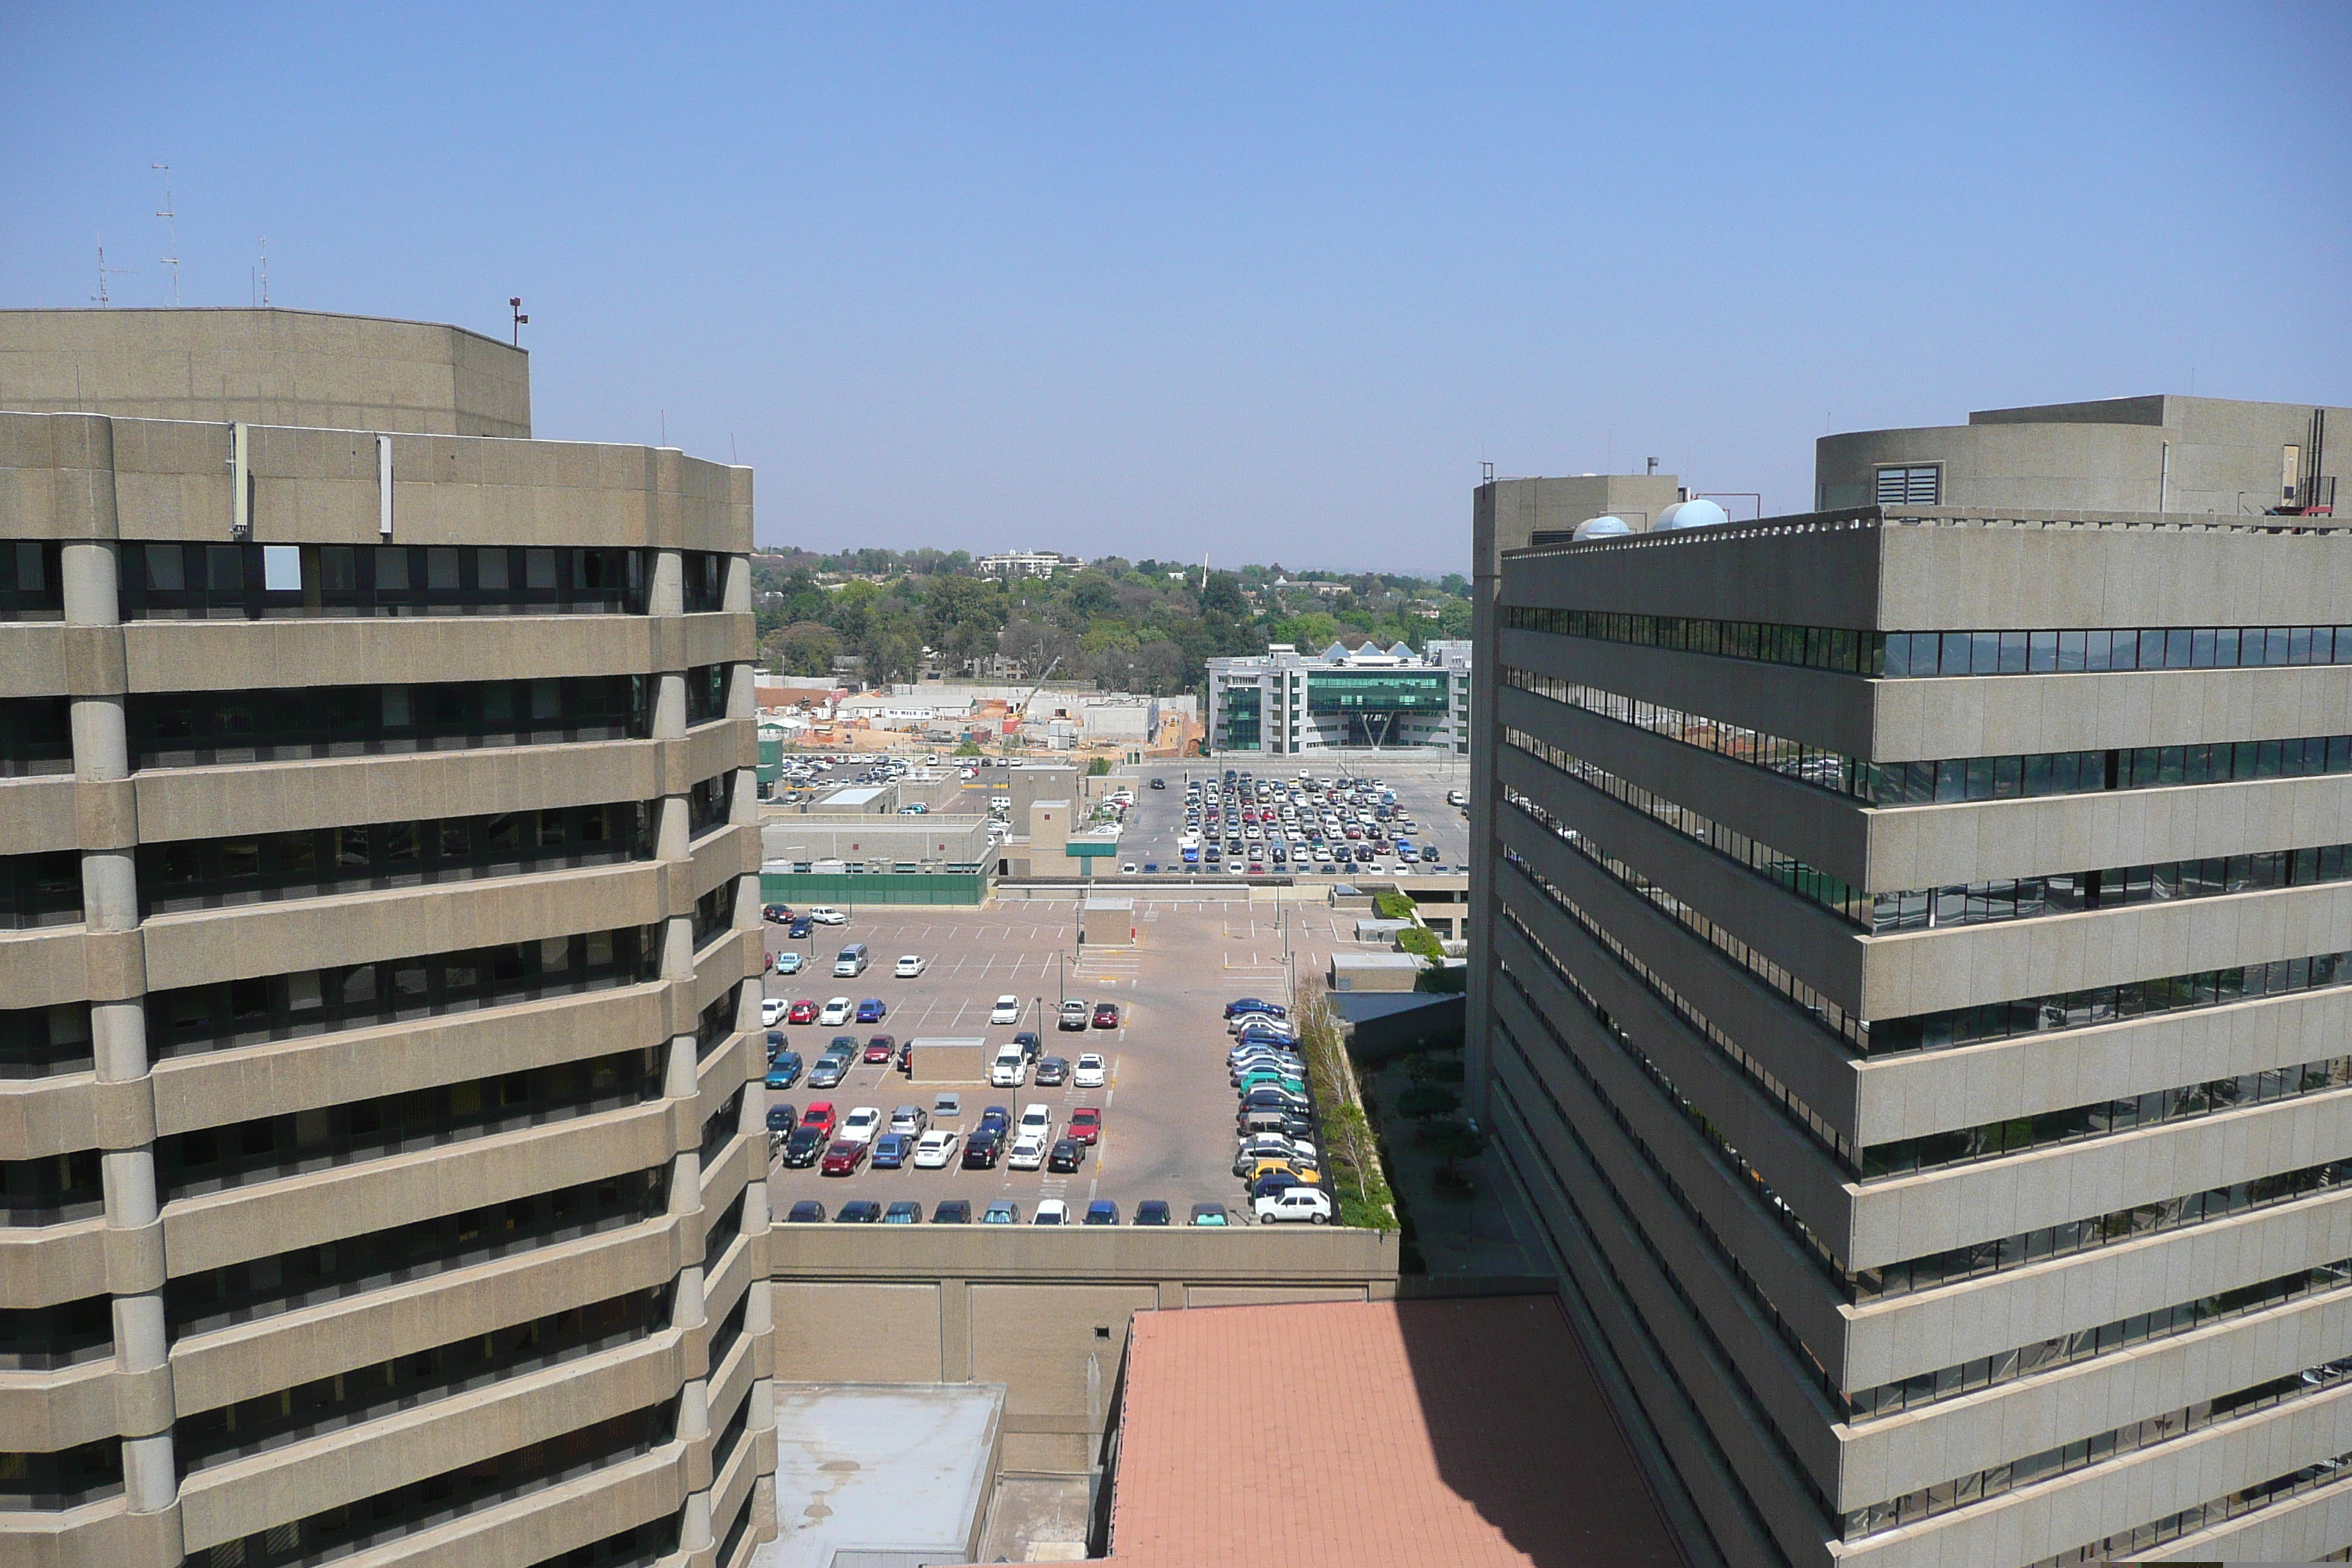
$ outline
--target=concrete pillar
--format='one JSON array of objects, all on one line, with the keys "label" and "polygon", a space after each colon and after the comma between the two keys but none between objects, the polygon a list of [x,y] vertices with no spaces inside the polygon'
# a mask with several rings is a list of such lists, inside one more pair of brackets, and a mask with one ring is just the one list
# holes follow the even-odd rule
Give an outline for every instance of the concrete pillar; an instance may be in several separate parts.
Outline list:
[{"label": "concrete pillar", "polygon": [[707,1321],[708,1312],[704,1272],[698,1262],[688,1266],[680,1271],[675,1298],[673,1326],[683,1329],[698,1326]]},{"label": "concrete pillar", "polygon": [[660,860],[681,861],[689,858],[689,820],[687,798],[681,795],[663,796],[655,803],[655,857]]},{"label": "concrete pillar", "polygon": [[119,1228],[140,1228],[156,1222],[159,1207],[152,1147],[142,1147],[130,1150],[104,1152],[101,1156],[101,1177],[107,1224]]},{"label": "concrete pillar", "polygon": [[690,982],[694,978],[692,922],[690,916],[679,915],[667,918],[664,922],[661,973],[664,980]]},{"label": "concrete pillar", "polygon": [[83,851],[80,863],[86,923],[92,931],[121,932],[135,930],[140,922],[134,852],[128,848]]},{"label": "concrete pillar", "polygon": [[684,736],[688,728],[685,676],[683,672],[665,672],[655,677],[656,686],[652,721],[652,734],[654,739],[673,739]]},{"label": "concrete pillar", "polygon": [[176,1478],[171,1434],[167,1432],[149,1436],[124,1439],[121,1445],[125,1476],[127,1510],[134,1514],[161,1512],[176,1502]]},{"label": "concrete pillar", "polygon": [[690,1494],[684,1506],[680,1518],[679,1550],[686,1554],[709,1549],[714,1543],[712,1530],[712,1493],[707,1489]]},{"label": "concrete pillar", "polygon": [[121,624],[119,584],[119,545],[112,540],[66,542],[60,550],[60,582],[64,622],[75,626],[112,626]]},{"label": "concrete pillar", "polygon": [[747,615],[753,613],[751,572],[748,556],[730,554],[725,557],[722,606],[727,613]]},{"label": "concrete pillar", "polygon": [[[688,1214],[698,1212],[701,1206],[700,1184],[701,1168],[698,1149],[679,1152],[673,1159],[669,1208],[671,1214]],[[698,1298],[701,1289],[698,1265],[688,1270],[696,1279],[695,1289]],[[682,1279],[681,1292],[685,1289]]]},{"label": "concrete pillar", "polygon": [[707,1438],[710,1436],[709,1414],[709,1385],[707,1378],[698,1378],[688,1381],[681,1391],[677,1435],[680,1439],[688,1441]]},{"label": "concrete pillar", "polygon": [[669,1057],[665,1068],[664,1097],[676,1100],[691,1101],[698,1096],[698,1042],[695,1036],[688,1034],[672,1036]]},{"label": "concrete pillar", "polygon": [[142,1000],[93,1003],[92,1006],[92,1031],[96,1077],[102,1082],[129,1082],[143,1077],[149,1068]]},{"label": "concrete pillar", "polygon": [[118,781],[130,776],[123,696],[117,694],[72,699],[69,709],[69,722],[78,779],[98,782]]},{"label": "concrete pillar", "polygon": [[648,589],[648,613],[656,616],[677,616],[684,613],[683,559],[681,552],[674,549],[656,551],[653,574]]}]

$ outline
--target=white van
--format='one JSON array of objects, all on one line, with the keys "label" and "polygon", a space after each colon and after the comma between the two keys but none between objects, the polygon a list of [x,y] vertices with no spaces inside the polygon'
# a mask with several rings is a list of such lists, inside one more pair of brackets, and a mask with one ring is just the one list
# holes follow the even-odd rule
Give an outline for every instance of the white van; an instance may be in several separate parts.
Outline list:
[{"label": "white van", "polygon": [[1019,1088],[1025,1082],[1026,1060],[1024,1047],[1017,1042],[1002,1047],[994,1058],[990,1076],[991,1086],[996,1088]]},{"label": "white van", "polygon": [[843,948],[837,957],[832,973],[836,977],[854,977],[863,973],[870,963],[867,945],[860,942]]}]

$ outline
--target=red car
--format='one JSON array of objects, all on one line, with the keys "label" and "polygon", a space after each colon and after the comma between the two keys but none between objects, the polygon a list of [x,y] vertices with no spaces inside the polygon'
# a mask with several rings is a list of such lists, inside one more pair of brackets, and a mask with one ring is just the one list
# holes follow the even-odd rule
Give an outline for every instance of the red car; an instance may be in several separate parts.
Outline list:
[{"label": "red car", "polygon": [[870,1148],[867,1142],[839,1140],[830,1145],[822,1160],[821,1173],[825,1176],[845,1176],[853,1174],[866,1162]]},{"label": "red car", "polygon": [[1099,1029],[1116,1029],[1119,1023],[1118,1009],[1115,1004],[1104,1001],[1095,1007],[1092,1018],[1093,1027]]},{"label": "red car", "polygon": [[892,1061],[896,1047],[892,1036],[877,1034],[870,1038],[864,1049],[863,1060],[866,1065],[887,1064]]},{"label": "red car", "polygon": [[814,1023],[818,1015],[820,1005],[813,999],[803,998],[793,1002],[786,1019],[791,1024],[803,1025]]},{"label": "red car", "polygon": [[830,1101],[818,1101],[809,1105],[799,1125],[803,1128],[815,1128],[830,1136],[836,1124],[836,1110]]},{"label": "red car", "polygon": [[1074,1110],[1065,1131],[1065,1136],[1084,1144],[1092,1145],[1097,1142],[1102,1123],[1102,1113],[1098,1108],[1080,1107]]}]

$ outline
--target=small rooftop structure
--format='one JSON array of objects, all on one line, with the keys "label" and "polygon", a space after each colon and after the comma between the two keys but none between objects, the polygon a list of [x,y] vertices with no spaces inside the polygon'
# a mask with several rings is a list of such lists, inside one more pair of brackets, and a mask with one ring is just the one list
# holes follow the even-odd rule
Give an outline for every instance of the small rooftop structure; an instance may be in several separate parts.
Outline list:
[{"label": "small rooftop structure", "polygon": [[1330,958],[1329,987],[1335,991],[1411,991],[1415,989],[1423,961],[1411,954],[1398,952],[1334,953]]},{"label": "small rooftop structure", "polygon": [[1001,1450],[1005,1386],[982,1384],[887,1385],[814,1384],[778,1382],[775,1391],[777,1453],[776,1492],[779,1535],[754,1550],[752,1568],[824,1568],[840,1562],[898,1564],[964,1563],[975,1554]]},{"label": "small rooftop structure", "polygon": [[[1131,1321],[1110,1516],[1110,1560],[1125,1568],[1301,1568],[1381,1563],[1444,1563],[1449,1568],[1678,1568],[1683,1560],[1554,1296],[1267,1305],[1137,1312]],[[1289,1463],[1236,1460],[1234,1390],[1245,1388],[1255,1407],[1281,1412],[1286,1430],[1314,1434],[1309,1477]]]}]

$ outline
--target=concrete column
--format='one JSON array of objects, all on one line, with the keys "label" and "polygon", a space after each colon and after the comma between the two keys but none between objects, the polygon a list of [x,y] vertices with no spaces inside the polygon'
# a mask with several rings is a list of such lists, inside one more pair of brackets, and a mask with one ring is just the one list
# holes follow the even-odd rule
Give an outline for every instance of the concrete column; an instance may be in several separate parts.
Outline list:
[{"label": "concrete column", "polygon": [[712,1530],[712,1493],[707,1489],[690,1494],[684,1506],[680,1518],[679,1549],[685,1554],[709,1549],[714,1543]]},{"label": "concrete column", "polygon": [[61,548],[60,584],[65,624],[79,626],[113,626],[121,624],[119,587],[119,545],[112,540],[66,542]]},{"label": "concrete column", "polygon": [[683,1329],[698,1326],[707,1321],[708,1310],[704,1273],[698,1261],[683,1268],[678,1278],[674,1307],[673,1326]]},{"label": "concrete column", "polygon": [[123,696],[116,694],[73,699],[68,710],[77,778],[95,782],[119,781],[130,776]]},{"label": "concrete column", "polygon": [[172,1436],[167,1432],[145,1437],[125,1438],[121,1445],[125,1476],[126,1506],[133,1514],[160,1512],[173,1506],[176,1500],[176,1479]]},{"label": "concrete column", "polygon": [[652,734],[654,739],[673,739],[684,736],[688,729],[685,677],[684,672],[667,672],[655,676],[656,687],[652,721]]},{"label": "concrete column", "polygon": [[667,918],[664,923],[661,975],[666,981],[690,981],[694,978],[693,957],[694,949],[691,916],[680,915]]},{"label": "concrete column", "polygon": [[[701,1168],[698,1149],[679,1152],[673,1159],[669,1209],[671,1214],[688,1214],[698,1212],[701,1206],[700,1187]],[[696,1277],[696,1290],[698,1297],[700,1290],[699,1264],[688,1270]]]},{"label": "concrete column", "polygon": [[103,1082],[128,1082],[142,1078],[149,1068],[142,1000],[93,1003],[92,1029],[96,1077]]},{"label": "concrete column", "polygon": [[730,554],[725,558],[722,607],[727,613],[749,615],[753,613],[751,572],[747,556]]},{"label": "concrete column", "polygon": [[648,591],[648,613],[656,616],[676,616],[684,614],[683,571],[683,553],[674,548],[656,551],[653,574]]},{"label": "concrete column", "polygon": [[757,692],[754,665],[747,663],[737,663],[730,667],[728,699],[726,712],[728,718],[740,720],[757,720]]},{"label": "concrete column", "polygon": [[654,803],[656,822],[655,854],[657,860],[680,861],[689,858],[689,820],[687,797],[681,795],[663,796]]},{"label": "concrete column", "polygon": [[80,861],[86,924],[93,931],[121,932],[135,930],[140,922],[134,853],[131,849],[84,850]]},{"label": "concrete column", "polygon": [[709,1414],[709,1384],[706,1377],[688,1380],[681,1391],[677,1435],[680,1439],[689,1441],[708,1438],[710,1435]]},{"label": "concrete column", "polygon": [[101,1156],[101,1176],[107,1224],[116,1228],[140,1228],[156,1222],[159,1208],[152,1148],[142,1147],[131,1150],[104,1152]]}]

